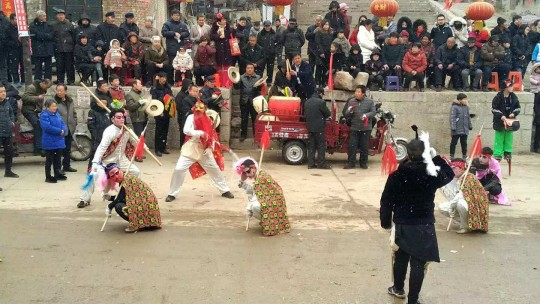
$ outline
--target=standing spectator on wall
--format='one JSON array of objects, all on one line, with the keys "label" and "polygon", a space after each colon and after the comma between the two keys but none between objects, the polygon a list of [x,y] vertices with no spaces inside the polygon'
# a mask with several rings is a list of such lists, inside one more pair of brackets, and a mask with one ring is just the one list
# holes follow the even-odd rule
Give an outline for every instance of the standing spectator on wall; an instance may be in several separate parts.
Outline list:
[{"label": "standing spectator on wall", "polygon": [[[279,49],[279,43],[277,39],[277,35],[271,26],[271,22],[267,20],[263,22],[263,28],[257,36],[257,44],[261,46],[263,50],[265,61],[264,65],[265,65],[266,69],[267,78],[266,82],[269,87],[272,82],[274,71],[274,62],[276,58],[276,53]],[[262,68],[264,71],[264,67]]]},{"label": "standing spectator on wall", "polygon": [[192,26],[190,30],[192,45],[192,53],[191,51],[192,58],[195,58],[199,44],[201,43],[201,38],[205,36],[208,37],[210,34],[211,26],[206,23],[206,19],[204,15],[202,14],[201,14],[197,16],[197,23]]},{"label": "standing spectator on wall", "polygon": [[265,67],[265,54],[263,48],[257,44],[257,36],[253,35],[249,37],[249,41],[247,45],[242,49],[241,61],[244,66],[251,63],[254,67],[256,74],[262,77]]},{"label": "standing spectator on wall", "polygon": [[[232,31],[227,23],[227,19],[219,12],[216,16],[216,20],[212,26],[210,35],[210,39],[215,43],[216,53],[215,52],[216,66],[217,71],[220,75],[220,78],[224,76],[228,68],[234,63],[233,58],[231,55],[229,40],[232,34]],[[226,82],[224,78],[220,79]]]},{"label": "standing spectator on wall", "polygon": [[[0,81],[3,82],[8,80],[8,55],[7,48],[3,47],[0,50]],[[3,13],[0,16],[0,42],[2,46],[7,42],[8,38],[7,34],[10,22]]]},{"label": "standing spectator on wall", "polygon": [[315,42],[315,36],[316,32],[320,30],[321,22],[323,19],[321,15],[317,15],[315,19],[315,24],[310,25],[307,29],[305,35],[305,37],[308,42],[308,59],[313,73],[315,70],[318,54],[318,48]]},{"label": "standing spectator on wall", "polygon": [[[29,29],[32,41],[32,59],[35,65],[34,80],[48,79],[52,79],[52,57],[54,54],[54,50],[55,38],[53,32],[52,26],[46,21],[47,17],[45,12],[41,10],[37,10],[37,16],[31,24],[30,23]],[[1,69],[1,61],[0,63],[0,71]]]},{"label": "standing spectator on wall", "polygon": [[18,29],[15,14],[10,14],[10,24],[6,33],[7,38],[6,42],[8,58],[8,80],[12,80],[11,81],[15,87],[20,88],[24,82],[24,74],[22,64],[22,45],[19,39],[18,33]]},{"label": "standing spectator on wall", "polygon": [[508,27],[509,33],[509,38],[511,38],[515,36],[517,34],[518,30],[522,24],[522,17],[519,15],[514,15],[512,18],[512,24]]},{"label": "standing spectator on wall", "polygon": [[133,32],[139,35],[139,28],[137,24],[136,24],[134,20],[135,16],[132,12],[129,12],[125,14],[125,21],[120,25],[119,30],[120,28],[121,37],[120,42],[122,43],[126,42],[129,34]]},{"label": "standing spectator on wall", "polygon": [[65,75],[67,75],[67,85],[73,85],[75,80],[74,59],[73,55],[75,44],[75,29],[72,23],[66,18],[65,11],[60,9],[61,10],[57,10],[56,17],[57,21],[53,26],[53,32],[55,40],[55,53],[57,76],[56,83],[64,83]]},{"label": "standing spectator on wall", "polygon": [[361,47],[364,63],[371,59],[370,58],[372,52],[380,49],[375,40],[375,34],[373,30],[372,31],[373,24],[371,20],[367,19],[359,28],[357,39],[358,43]]},{"label": "standing spectator on wall", "polygon": [[527,66],[529,62],[529,57],[528,55],[530,46],[529,45],[529,41],[527,37],[530,31],[529,27],[525,25],[521,25],[517,32],[517,34],[512,38],[511,47],[513,59],[513,66],[512,70],[522,72],[522,79],[524,79]]},{"label": "standing spectator on wall", "polygon": [[70,158],[72,142],[72,137],[76,130],[77,124],[77,114],[75,110],[75,106],[73,98],[67,94],[67,86],[64,84],[60,84],[56,86],[56,93],[54,99],[57,104],[57,111],[60,115],[63,121],[67,127],[67,133],[64,138],[65,140],[65,147],[62,152],[62,172],[77,172],[77,170],[71,167],[71,158]]},{"label": "standing spectator on wall", "polygon": [[119,27],[115,23],[115,13],[111,11],[105,14],[105,21],[98,25],[96,32],[96,41],[99,40],[103,41],[104,45],[104,52],[107,53],[110,48],[111,42],[114,38],[120,41],[121,37],[121,33]]},{"label": "standing spectator on wall", "polygon": [[159,30],[153,26],[153,24],[154,18],[151,16],[147,16],[145,19],[144,26],[138,30],[140,31],[139,38],[140,40],[143,44],[145,48],[146,49],[150,48],[151,44],[152,44],[151,40],[153,36],[159,36],[160,34]]},{"label": "standing spectator on wall", "polygon": [[[184,46],[185,40],[189,38],[190,36],[189,30],[186,24],[180,20],[181,15],[179,11],[175,9],[171,11],[171,18],[163,24],[162,30],[161,32],[163,37],[166,38],[166,44],[167,54],[169,58],[169,62],[172,62],[180,46]],[[169,81],[173,80],[172,79],[172,75],[169,75]]]},{"label": "standing spectator on wall", "polygon": [[76,42],[80,41],[80,37],[84,35],[86,36],[88,40],[88,44],[92,46],[95,46],[96,41],[95,36],[96,38],[96,30],[97,30],[96,26],[95,26],[91,24],[91,20],[88,16],[87,14],[83,13],[81,17],[78,21],[78,26],[75,30],[76,34]]},{"label": "standing spectator on wall", "polygon": [[[238,39],[238,43],[241,51],[247,46],[249,36],[249,28],[246,24],[248,20],[244,17],[240,17],[239,21],[234,25],[235,27],[233,33],[234,36]],[[233,56],[233,65],[238,63],[240,74],[245,74],[245,65],[242,60],[241,56]]]},{"label": "standing spectator on wall", "polygon": [[341,30],[345,30],[346,25],[343,14],[342,13],[340,9],[340,5],[339,2],[335,1],[331,1],[330,5],[329,6],[329,12],[326,14],[324,19],[328,20],[328,21],[330,25],[331,29],[333,29],[337,36],[337,31]]},{"label": "standing spectator on wall", "polygon": [[280,45],[284,45],[286,59],[289,59],[289,61],[292,61],[295,54],[301,54],[302,47],[305,43],[305,38],[302,30],[298,28],[297,24],[297,20],[294,18],[290,18],[287,30],[283,33]]},{"label": "standing spectator on wall", "polygon": [[350,34],[350,24],[349,17],[347,14],[347,13],[349,9],[348,5],[345,3],[340,3],[340,10],[343,15],[344,20],[345,24],[344,32],[345,36],[346,37],[348,38]]}]

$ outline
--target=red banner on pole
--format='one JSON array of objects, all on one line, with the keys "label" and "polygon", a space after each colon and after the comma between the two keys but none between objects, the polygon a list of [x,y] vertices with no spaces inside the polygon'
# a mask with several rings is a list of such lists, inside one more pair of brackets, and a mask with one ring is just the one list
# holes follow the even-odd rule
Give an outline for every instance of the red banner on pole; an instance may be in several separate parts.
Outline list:
[{"label": "red banner on pole", "polygon": [[14,9],[16,16],[17,23],[19,34],[20,37],[24,37],[29,36],[29,33],[27,17],[25,7],[25,1],[23,0],[14,0]]}]

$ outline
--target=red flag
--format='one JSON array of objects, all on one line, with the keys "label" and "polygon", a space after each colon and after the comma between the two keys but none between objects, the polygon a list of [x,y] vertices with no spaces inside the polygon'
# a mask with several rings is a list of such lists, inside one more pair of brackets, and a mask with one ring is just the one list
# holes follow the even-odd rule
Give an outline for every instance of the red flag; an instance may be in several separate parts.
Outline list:
[{"label": "red flag", "polygon": [[462,2],[462,0],[445,0],[445,3],[444,10],[449,10],[453,5],[454,4]]},{"label": "red flag", "polygon": [[271,143],[270,142],[270,135],[268,130],[265,130],[262,135],[261,138],[260,145],[262,150],[266,150],[269,149]]},{"label": "red flag", "polygon": [[332,53],[331,52],[329,65],[328,78],[328,83],[327,85],[329,90],[333,90],[334,89],[333,74],[332,72],[333,68],[333,58],[334,54]]},{"label": "red flag", "polygon": [[481,154],[482,148],[481,134],[477,134],[475,139],[472,145],[472,148],[470,152],[470,157],[473,158],[477,157]]},{"label": "red flag", "polygon": [[398,165],[397,159],[393,143],[388,143],[386,146],[382,159],[381,166],[381,170],[383,174],[387,175],[391,174],[397,169]]},{"label": "red flag", "polygon": [[135,152],[135,157],[138,159],[142,159],[143,157],[145,143],[145,139],[144,134],[143,132],[139,138],[139,141],[137,145],[134,154]]}]

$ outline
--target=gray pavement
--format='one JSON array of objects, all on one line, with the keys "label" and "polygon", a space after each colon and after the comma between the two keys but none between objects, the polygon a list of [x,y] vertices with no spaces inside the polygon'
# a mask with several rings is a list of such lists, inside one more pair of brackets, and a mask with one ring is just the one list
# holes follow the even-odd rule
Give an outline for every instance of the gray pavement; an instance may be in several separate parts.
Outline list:
[{"label": "gray pavement", "polygon": [[[262,237],[258,225],[252,221],[250,232],[244,232],[245,218],[243,214],[246,198],[236,187],[237,179],[229,168],[231,161],[227,159],[226,177],[236,198],[232,200],[222,199],[206,177],[193,181],[188,178],[180,197],[173,203],[164,203],[172,168],[178,156],[178,151],[163,158],[164,167],[160,168],[149,159],[140,165],[143,179],[152,186],[160,201],[163,230],[124,234],[125,222],[116,217],[110,220],[104,232],[99,232],[103,219],[104,205],[95,192],[93,204],[83,209],[76,209],[85,163],[74,163],[79,172],[70,174],[68,181],[53,185],[45,184],[40,157],[16,158],[14,171],[22,176],[18,179],[1,179],[0,212],[0,303],[400,303],[384,293],[390,282],[390,258],[387,242],[388,234],[380,228],[377,207],[386,178],[380,175],[380,155],[370,158],[370,170],[343,170],[345,155],[329,156],[333,170],[309,170],[305,167],[285,166],[278,151],[267,151],[263,167],[284,187],[292,229],[290,234],[267,238]],[[536,303],[536,286],[540,278],[538,259],[534,258],[540,247],[539,190],[536,176],[540,168],[540,159],[535,155],[515,155],[512,177],[503,179],[503,186],[514,205],[510,207],[490,206],[490,233],[462,235],[444,231],[448,220],[437,213],[437,227],[442,263],[432,265],[422,290],[422,299],[427,303]],[[242,155],[258,156],[258,151],[236,151]]]}]

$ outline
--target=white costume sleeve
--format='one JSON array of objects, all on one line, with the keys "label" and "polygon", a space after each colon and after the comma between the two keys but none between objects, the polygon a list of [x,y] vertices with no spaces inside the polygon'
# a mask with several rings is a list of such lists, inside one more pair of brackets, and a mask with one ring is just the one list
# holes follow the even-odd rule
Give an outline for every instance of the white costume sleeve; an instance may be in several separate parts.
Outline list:
[{"label": "white costume sleeve", "polygon": [[111,125],[104,130],[103,134],[102,139],[95,153],[94,157],[92,161],[93,163],[97,163],[101,162],[104,154],[112,142],[116,137],[118,130],[117,126]]},{"label": "white costume sleeve", "polygon": [[204,132],[200,130],[195,130],[193,113],[186,118],[186,120],[183,131],[185,135],[190,136],[196,138],[200,138],[203,134],[204,136]]}]

